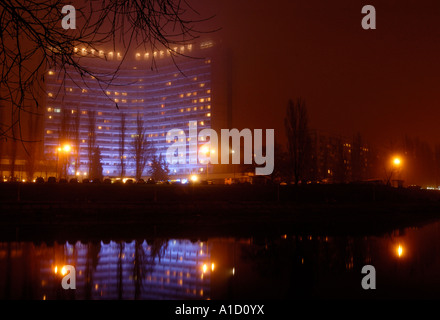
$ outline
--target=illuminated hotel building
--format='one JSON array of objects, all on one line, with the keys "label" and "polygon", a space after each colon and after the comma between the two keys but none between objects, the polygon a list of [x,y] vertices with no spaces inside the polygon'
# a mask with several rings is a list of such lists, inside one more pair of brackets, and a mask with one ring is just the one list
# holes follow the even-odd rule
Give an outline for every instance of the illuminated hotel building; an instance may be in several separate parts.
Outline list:
[{"label": "illuminated hotel building", "polygon": [[[44,142],[44,151],[46,160],[58,161],[57,150],[64,142],[74,146],[72,130],[76,111],[80,114],[78,161],[75,165],[74,149],[69,159],[68,176],[79,175],[86,176],[88,172],[88,158],[89,114],[94,111],[96,122],[95,130],[96,144],[100,149],[104,177],[120,177],[120,159],[121,113],[125,113],[125,175],[132,178],[135,174],[135,159],[130,147],[136,134],[136,122],[138,113],[143,119],[147,137],[156,149],[156,154],[165,156],[167,148],[175,142],[177,138],[166,136],[170,129],[180,128],[186,137],[187,151],[190,142],[189,127],[190,122],[197,124],[198,131],[211,127],[212,110],[211,105],[211,55],[213,42],[207,41],[201,43],[175,47],[176,51],[190,57],[177,57],[175,63],[168,51],[142,52],[134,52],[132,57],[123,58],[120,52],[89,51],[84,48],[75,48],[79,55],[83,55],[82,64],[92,69],[94,74],[110,74],[119,68],[117,77],[109,87],[100,87],[96,79],[89,75],[83,77],[77,72],[71,72],[65,77],[53,69],[48,71],[46,78],[47,99],[45,117]],[[191,152],[186,152],[186,164],[169,164],[170,175],[182,176],[206,170],[206,165],[202,163],[190,164]],[[147,164],[142,176],[149,176]],[[71,114],[68,118],[63,120],[66,114]],[[62,128],[63,121],[68,124]],[[199,146],[205,142],[199,141]],[[151,63],[154,57],[155,64]]]}]

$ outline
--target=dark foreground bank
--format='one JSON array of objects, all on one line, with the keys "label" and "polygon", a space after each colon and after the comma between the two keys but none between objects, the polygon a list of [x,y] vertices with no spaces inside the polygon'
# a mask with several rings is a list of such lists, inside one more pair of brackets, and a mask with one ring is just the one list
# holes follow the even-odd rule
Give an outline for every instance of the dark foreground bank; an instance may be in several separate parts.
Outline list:
[{"label": "dark foreground bank", "polygon": [[380,234],[393,229],[423,224],[440,218],[440,193],[433,190],[416,190],[391,188],[377,185],[309,185],[302,187],[270,185],[127,185],[13,184],[0,184],[0,236],[2,240],[51,239],[65,239],[83,237],[90,239],[115,238],[133,239],[138,236],[193,237],[268,235],[294,232],[299,233],[335,235],[363,235]]}]

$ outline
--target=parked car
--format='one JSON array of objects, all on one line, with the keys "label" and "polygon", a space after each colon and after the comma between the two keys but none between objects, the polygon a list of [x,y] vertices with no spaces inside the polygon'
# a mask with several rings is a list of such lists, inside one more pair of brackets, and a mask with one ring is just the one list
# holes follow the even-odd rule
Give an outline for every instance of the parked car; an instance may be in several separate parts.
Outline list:
[{"label": "parked car", "polygon": [[144,179],[140,179],[135,183],[140,184],[145,184],[146,183]]},{"label": "parked car", "polygon": [[103,183],[106,184],[111,184],[112,183],[111,179],[107,178],[105,179],[104,179]]},{"label": "parked car", "polygon": [[90,180],[86,178],[87,179],[83,179],[82,182],[83,183],[90,183]]},{"label": "parked car", "polygon": [[47,181],[47,183],[56,183],[57,181],[56,177],[49,177]]},{"label": "parked car", "polygon": [[63,178],[62,177],[59,181],[59,183],[63,184],[68,183],[67,179]]},{"label": "parked car", "polygon": [[127,179],[125,182],[125,184],[133,184],[134,183],[133,179]]},{"label": "parked car", "polygon": [[75,184],[79,183],[79,180],[76,178],[72,178],[68,181],[70,182],[68,183]]},{"label": "parked car", "polygon": [[36,183],[41,184],[45,182],[43,177],[37,177],[35,181]]}]

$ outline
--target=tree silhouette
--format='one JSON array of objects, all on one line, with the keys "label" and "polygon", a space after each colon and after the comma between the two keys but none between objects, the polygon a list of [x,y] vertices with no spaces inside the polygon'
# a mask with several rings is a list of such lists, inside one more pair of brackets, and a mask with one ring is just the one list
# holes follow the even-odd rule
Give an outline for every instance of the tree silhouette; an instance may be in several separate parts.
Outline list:
[{"label": "tree silhouette", "polygon": [[151,162],[151,166],[149,170],[152,179],[156,181],[164,181],[168,180],[170,171],[168,167],[168,164],[162,154],[160,154],[159,157],[156,155],[154,155]]},{"label": "tree silhouette", "polygon": [[143,118],[138,111],[136,122],[136,129],[132,143],[132,153],[135,161],[135,165],[136,179],[139,180],[143,173],[148,160],[149,160],[154,152],[154,150],[149,140],[148,142],[145,126]]},{"label": "tree silhouette", "polygon": [[300,182],[305,183],[303,181],[306,177],[306,170],[307,160],[310,155],[310,137],[308,125],[308,117],[305,102],[299,97],[295,103],[291,100],[288,101],[287,114],[285,120],[285,126],[288,143],[288,149],[291,168],[293,174],[295,185]]},{"label": "tree silhouette", "polygon": [[120,165],[119,163],[120,169],[120,176],[121,180],[124,177],[125,173],[126,162],[125,159],[125,151],[126,145],[125,147],[126,142],[125,138],[126,132],[126,120],[125,113],[121,111],[120,115],[120,119],[121,123],[119,137],[119,151]]}]

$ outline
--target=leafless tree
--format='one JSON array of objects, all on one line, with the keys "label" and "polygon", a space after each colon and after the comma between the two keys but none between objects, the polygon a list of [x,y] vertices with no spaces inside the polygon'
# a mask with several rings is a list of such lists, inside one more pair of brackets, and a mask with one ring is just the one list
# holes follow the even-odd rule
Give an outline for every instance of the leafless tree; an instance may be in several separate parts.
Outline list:
[{"label": "leafless tree", "polygon": [[75,174],[79,171],[80,161],[80,127],[81,119],[79,107],[77,104],[76,110],[74,110],[73,124],[72,129],[72,136],[75,160],[74,168],[75,170]]},{"label": "leafless tree", "polygon": [[[36,143],[37,142],[41,143],[41,141],[34,140],[30,142],[26,143],[26,147],[27,153],[25,154],[26,158],[26,172],[28,180],[32,180],[35,173],[38,167],[39,151],[40,144]],[[41,121],[40,121],[42,114],[32,113],[34,114],[29,114],[28,121],[27,120],[29,130],[28,134],[36,139],[40,136],[39,131],[40,133]]]},{"label": "leafless tree", "polygon": [[92,111],[88,111],[88,138],[87,142],[88,146],[87,148],[88,158],[88,173],[90,178],[93,178],[89,175],[91,175],[93,171],[93,162],[94,154],[96,150],[96,118],[95,111],[91,110]]},{"label": "leafless tree", "polygon": [[295,103],[291,100],[288,101],[287,114],[285,120],[285,127],[287,136],[289,157],[295,184],[303,181],[306,176],[306,170],[307,160],[310,154],[310,136],[308,126],[308,117],[305,102],[299,97]]},{"label": "leafless tree", "polygon": [[132,152],[135,162],[136,179],[140,179],[143,173],[148,160],[149,160],[154,152],[153,148],[149,140],[148,142],[144,121],[142,117],[138,111],[136,122],[136,131],[132,143]]},{"label": "leafless tree", "polygon": [[[20,0],[1,0],[0,8],[0,103],[11,107],[11,121],[0,123],[0,136],[21,140],[19,135],[14,134],[13,128],[17,127],[19,134],[21,114],[29,111],[30,107],[38,107],[42,105],[39,95],[44,90],[45,74],[48,68],[55,69],[62,84],[67,78],[73,81],[72,72],[80,74],[83,80],[92,78],[99,84],[105,96],[105,89],[117,75],[118,70],[104,74],[96,73],[84,63],[87,59],[108,59],[107,55],[99,55],[101,48],[122,48],[122,64],[128,52],[134,49],[143,48],[153,51],[160,50],[168,51],[172,59],[183,54],[175,49],[180,45],[195,40],[202,34],[197,29],[197,24],[207,19],[201,19],[197,11],[185,0],[91,0],[87,1],[76,0],[72,3],[76,10],[76,29],[64,29],[61,22],[65,16],[62,12],[65,2],[61,0],[42,0],[38,1]],[[86,82],[82,81],[78,86],[87,86]],[[154,56],[151,67],[155,66]]]},{"label": "leafless tree", "polygon": [[120,168],[120,175],[121,179],[124,177],[125,173],[126,162],[125,155],[125,151],[126,145],[125,147],[126,138],[125,140],[126,130],[126,121],[125,114],[121,109],[120,118],[120,129],[119,144],[119,148]]}]

